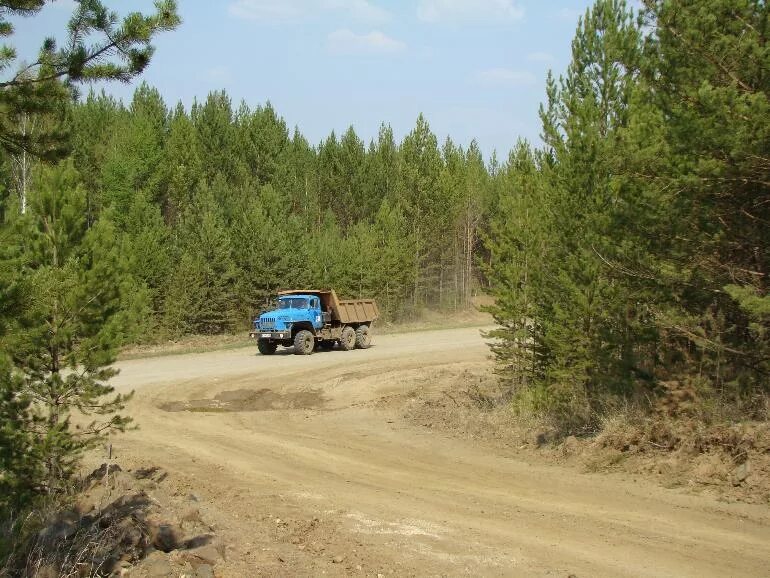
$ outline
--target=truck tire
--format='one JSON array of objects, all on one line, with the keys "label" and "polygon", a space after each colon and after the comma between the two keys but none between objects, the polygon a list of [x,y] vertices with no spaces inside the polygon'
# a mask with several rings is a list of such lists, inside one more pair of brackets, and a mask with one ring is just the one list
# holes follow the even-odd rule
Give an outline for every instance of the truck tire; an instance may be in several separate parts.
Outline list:
[{"label": "truck tire", "polygon": [[346,326],[341,333],[340,342],[340,346],[342,350],[348,351],[354,349],[356,344],[356,333],[354,329],[350,326]]},{"label": "truck tire", "polygon": [[271,355],[275,353],[277,348],[277,343],[270,341],[266,339],[259,339],[257,344],[259,352],[264,355]]},{"label": "truck tire", "polygon": [[370,329],[368,325],[364,324],[359,326],[355,331],[356,335],[356,347],[362,349],[366,349],[370,347],[371,343],[371,338]]},{"label": "truck tire", "polygon": [[315,341],[313,334],[307,330],[300,330],[296,335],[294,339],[294,352],[298,355],[308,355],[313,352]]}]

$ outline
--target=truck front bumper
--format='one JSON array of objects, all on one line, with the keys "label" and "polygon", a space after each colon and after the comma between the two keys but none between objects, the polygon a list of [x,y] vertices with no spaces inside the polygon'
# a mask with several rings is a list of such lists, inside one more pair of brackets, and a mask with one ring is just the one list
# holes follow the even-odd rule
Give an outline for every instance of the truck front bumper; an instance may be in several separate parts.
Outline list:
[{"label": "truck front bumper", "polygon": [[291,339],[291,332],[288,330],[284,330],[282,331],[251,331],[249,335],[250,338],[259,339],[282,340]]}]

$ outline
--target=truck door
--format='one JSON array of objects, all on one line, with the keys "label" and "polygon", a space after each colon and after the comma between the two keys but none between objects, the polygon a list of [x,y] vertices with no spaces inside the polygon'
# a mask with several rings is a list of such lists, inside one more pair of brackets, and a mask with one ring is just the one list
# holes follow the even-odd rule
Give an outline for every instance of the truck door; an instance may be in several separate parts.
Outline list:
[{"label": "truck door", "polygon": [[310,308],[312,313],[313,321],[313,325],[315,329],[320,329],[324,327],[323,317],[320,306],[320,301],[318,297],[314,297],[310,299]]}]

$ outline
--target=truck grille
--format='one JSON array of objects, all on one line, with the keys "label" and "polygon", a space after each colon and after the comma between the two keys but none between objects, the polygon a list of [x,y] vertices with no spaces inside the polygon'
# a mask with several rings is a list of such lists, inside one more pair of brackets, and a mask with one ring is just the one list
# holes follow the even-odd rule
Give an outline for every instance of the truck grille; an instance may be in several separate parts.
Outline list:
[{"label": "truck grille", "polygon": [[264,318],[260,320],[259,325],[260,329],[265,330],[273,330],[275,327],[276,318]]}]

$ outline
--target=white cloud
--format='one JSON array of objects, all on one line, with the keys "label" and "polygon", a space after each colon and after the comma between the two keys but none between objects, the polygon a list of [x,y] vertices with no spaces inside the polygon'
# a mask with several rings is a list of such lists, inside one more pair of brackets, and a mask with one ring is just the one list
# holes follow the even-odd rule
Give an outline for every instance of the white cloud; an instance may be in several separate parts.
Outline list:
[{"label": "white cloud", "polygon": [[406,44],[391,37],[377,30],[372,31],[367,34],[357,34],[347,29],[339,29],[329,34],[327,38],[327,45],[329,50],[334,53],[343,54],[371,54],[376,53],[383,54],[391,54],[401,52],[406,49]]},{"label": "white cloud", "polygon": [[532,52],[527,55],[527,60],[535,62],[551,62],[555,59],[550,53],[544,52]]},{"label": "white cloud", "polygon": [[537,79],[534,74],[528,71],[522,71],[505,68],[492,68],[478,72],[475,76],[475,81],[479,84],[492,87],[501,86],[531,86],[535,84]]},{"label": "white cloud", "polygon": [[477,23],[486,22],[493,23],[503,21],[515,21],[524,18],[524,9],[512,0],[420,0],[417,10],[418,19],[431,23],[444,22]]},{"label": "white cloud", "polygon": [[388,22],[391,18],[390,13],[366,0],[324,0],[323,5],[326,9],[343,11],[349,14],[355,19],[360,21],[374,24]]},{"label": "white cloud", "polygon": [[228,5],[228,11],[230,15],[240,19],[260,21],[270,23],[293,20],[315,14],[326,12],[338,12],[343,13],[358,21],[374,24],[384,23],[390,19],[390,13],[366,0],[235,0]]}]

